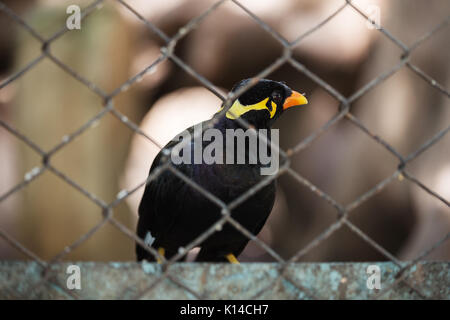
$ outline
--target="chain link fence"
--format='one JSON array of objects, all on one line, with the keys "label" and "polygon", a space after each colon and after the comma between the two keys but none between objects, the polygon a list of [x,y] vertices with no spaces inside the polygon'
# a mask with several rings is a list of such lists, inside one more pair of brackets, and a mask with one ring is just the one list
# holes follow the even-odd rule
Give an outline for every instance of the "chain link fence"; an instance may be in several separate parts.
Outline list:
[{"label": "chain link fence", "polygon": [[[171,267],[188,252],[228,222],[264,250],[277,261],[279,272],[276,282],[287,281],[310,298],[327,298],[317,296],[290,275],[288,268],[344,225],[399,268],[394,281],[379,291],[375,298],[380,298],[401,282],[423,298],[429,298],[417,284],[412,284],[408,277],[412,268],[434,250],[448,240],[450,232],[432,246],[410,261],[401,261],[375,241],[348,219],[350,213],[389,185],[397,179],[407,179],[449,208],[449,201],[425,185],[408,170],[408,164],[441,140],[450,131],[450,126],[437,133],[413,152],[404,156],[390,144],[368,128],[352,113],[352,103],[383,82],[401,69],[408,68],[435,90],[448,98],[450,94],[448,90],[410,61],[410,57],[421,44],[440,31],[448,27],[450,17],[446,18],[429,31],[421,36],[411,45],[407,46],[384,27],[376,23],[350,0],[342,1],[342,5],[324,20],[292,41],[286,39],[237,0],[224,0],[218,1],[183,27],[173,36],[169,36],[146,19],[127,2],[115,0],[139,19],[144,26],[164,41],[165,45],[161,47],[159,57],[150,65],[111,92],[106,92],[58,59],[51,51],[51,45],[69,31],[65,26],[46,39],[21,17],[0,1],[0,10],[41,43],[41,53],[18,72],[0,83],[0,90],[6,87],[26,73],[44,59],[49,60],[88,88],[103,100],[104,108],[97,114],[49,150],[45,150],[12,125],[0,120],[0,125],[35,151],[42,158],[42,164],[26,174],[25,179],[0,196],[0,203],[23,189],[45,172],[49,171],[96,204],[103,212],[103,219],[91,229],[49,261],[44,261],[12,237],[4,230],[0,228],[0,237],[39,265],[43,270],[41,279],[34,289],[50,284],[62,291],[70,298],[82,298],[57,281],[52,267],[95,234],[105,224],[112,225],[162,260],[162,275],[134,298],[140,298],[167,279],[177,286],[199,299],[206,298],[185,284]],[[285,64],[290,65],[305,75],[338,101],[340,106],[334,116],[320,128],[288,150],[279,150],[282,164],[277,174],[269,176],[230,203],[225,203],[208,191],[186,177],[167,162],[155,170],[148,178],[131,190],[122,190],[115,200],[108,203],[87,190],[53,166],[50,160],[55,153],[70,144],[75,138],[91,128],[92,124],[109,113],[127,126],[159,147],[163,147],[115,108],[114,100],[117,95],[125,91],[133,84],[165,60],[170,60],[223,101],[225,107],[217,117],[213,118],[205,129],[212,127],[217,118],[225,113],[235,99],[262,78],[268,77],[273,71]],[[283,54],[269,66],[256,75],[248,85],[237,92],[224,96],[216,86],[180,59],[174,52],[177,43],[201,23],[208,15],[217,10],[226,2],[231,3],[245,12],[263,29],[283,46]],[[222,209],[223,217],[168,261],[149,247],[131,230],[114,217],[114,209],[135,191],[161,174],[165,170],[169,170]],[[355,14],[368,21],[386,38],[403,51],[397,63],[348,97],[345,96],[293,57],[293,49],[302,43],[303,39],[318,30],[342,12],[343,8],[351,8]],[[383,147],[398,160],[398,167],[391,175],[348,204],[341,204],[290,167],[290,158],[308,147],[330,128],[346,120]],[[288,260],[284,259],[269,246],[231,217],[232,210],[262,188],[282,174],[288,174],[335,209],[337,213],[337,220]],[[96,0],[81,11],[81,19],[85,19],[91,13],[101,7],[103,0]],[[253,298],[257,298],[274,287],[275,283],[271,282]],[[249,128],[248,124],[239,119],[244,127]]]}]

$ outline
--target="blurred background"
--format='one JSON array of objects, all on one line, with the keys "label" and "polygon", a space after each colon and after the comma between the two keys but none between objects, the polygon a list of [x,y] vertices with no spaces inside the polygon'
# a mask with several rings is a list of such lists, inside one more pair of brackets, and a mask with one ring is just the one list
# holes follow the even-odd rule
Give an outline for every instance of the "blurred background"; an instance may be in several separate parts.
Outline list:
[{"label": "blurred background", "polygon": [[[128,9],[116,1],[106,1],[81,22],[81,29],[67,32],[51,44],[52,55],[109,94],[159,57],[164,42]],[[104,109],[102,98],[47,58],[45,58],[0,90],[0,119],[15,128],[45,151],[50,150]],[[46,171],[25,187],[9,195],[0,202],[0,229],[45,260],[52,258],[103,219],[100,207],[51,171]],[[177,43],[174,54],[226,93],[239,80],[254,76],[279,58],[284,48],[236,4],[230,1],[223,4]],[[69,178],[106,203],[112,202],[123,189],[131,190],[144,181],[151,163],[159,148],[108,113],[79,136],[51,156],[51,164]],[[303,39],[294,51],[294,58],[345,96],[349,96],[400,62],[401,50],[348,5],[323,26]],[[448,97],[405,66],[352,103],[352,112],[369,129],[406,156],[450,124],[450,103]],[[343,205],[347,205],[395,172],[399,160],[348,120],[343,119],[307,148],[292,157],[292,168]],[[399,259],[412,259],[450,232],[450,207],[406,179],[396,179],[390,185],[351,212],[349,220]],[[221,101],[192,77],[170,60],[165,60],[114,98],[114,108],[162,145],[188,126],[209,118],[219,109]],[[285,173],[279,178],[276,205],[259,237],[283,257],[288,258],[304,247],[337,219],[336,209]],[[332,118],[338,112],[339,102],[314,82],[287,63],[267,77],[284,81],[292,88],[306,94],[310,103],[277,121],[282,149],[292,148]],[[404,0],[390,1],[353,1],[363,11],[374,6],[380,8],[380,24],[409,47],[450,15],[450,2],[446,0]],[[241,0],[242,4],[291,42],[335,12],[345,0]],[[19,72],[41,54],[42,44],[0,9],[0,83]],[[159,1],[129,0],[128,4],[142,16],[170,36],[214,4],[213,0],[173,0]],[[42,157],[0,125],[0,198],[28,178],[35,168],[42,166]],[[84,243],[65,256],[64,260],[122,261],[135,259],[134,241],[112,225],[106,224]],[[86,8],[90,1],[0,0],[46,39],[62,28],[68,16],[66,9],[71,3]],[[436,144],[407,165],[408,171],[425,185],[448,201],[450,197],[450,137],[448,133]],[[303,257],[301,261],[371,261],[387,259],[349,229],[344,226]],[[410,61],[448,91],[450,84],[450,30],[448,24],[412,52]],[[134,231],[142,188],[114,208],[114,217]],[[240,257],[240,261],[274,261],[256,243],[250,243]],[[0,238],[0,259],[27,259],[22,254]],[[450,246],[447,240],[426,259],[439,260],[450,259]]]}]

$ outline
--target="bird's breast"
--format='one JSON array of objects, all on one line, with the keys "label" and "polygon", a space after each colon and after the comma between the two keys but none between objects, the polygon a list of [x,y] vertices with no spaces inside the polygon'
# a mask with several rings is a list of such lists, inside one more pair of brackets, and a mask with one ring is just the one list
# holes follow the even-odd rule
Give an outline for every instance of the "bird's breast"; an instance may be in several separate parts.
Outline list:
[{"label": "bird's breast", "polygon": [[229,202],[246,192],[268,176],[261,175],[259,166],[228,164],[214,164],[208,165],[204,164],[194,165],[194,181],[219,198],[223,201]]}]

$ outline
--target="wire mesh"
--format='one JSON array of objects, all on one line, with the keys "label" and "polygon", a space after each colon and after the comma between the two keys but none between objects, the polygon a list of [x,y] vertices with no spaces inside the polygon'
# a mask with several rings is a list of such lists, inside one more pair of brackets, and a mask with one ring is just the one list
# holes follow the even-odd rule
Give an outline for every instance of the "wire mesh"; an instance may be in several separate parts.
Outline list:
[{"label": "wire mesh", "polygon": [[[77,294],[65,288],[50,270],[51,266],[58,262],[86,241],[105,224],[110,224],[161,260],[163,272],[159,278],[134,298],[140,298],[160,284],[163,280],[168,279],[181,289],[185,290],[198,299],[208,298],[190,288],[175,274],[171,273],[171,266],[189,250],[195,247],[227,223],[232,225],[276,260],[279,268],[276,283],[270,283],[253,298],[257,298],[281,281],[287,281],[313,299],[320,299],[309,289],[294,280],[288,270],[289,265],[297,261],[341,228],[346,227],[400,268],[395,281],[379,292],[375,298],[380,298],[400,282],[409,287],[422,298],[434,298],[423,293],[419,287],[408,280],[409,270],[448,239],[450,232],[428,249],[424,251],[411,261],[400,261],[348,219],[350,213],[395,181],[403,178],[414,184],[448,207],[450,203],[445,198],[429,188],[407,170],[407,165],[442,139],[450,131],[450,126],[437,133],[414,151],[405,156],[367,127],[352,113],[352,103],[402,69],[408,68],[429,85],[448,98],[450,94],[448,90],[410,61],[411,54],[425,41],[449,25],[450,16],[440,22],[428,32],[419,37],[411,46],[407,46],[381,25],[377,24],[350,0],[342,1],[342,5],[325,19],[292,41],[286,39],[237,0],[221,0],[216,2],[200,15],[190,21],[171,37],[145,18],[129,4],[122,0],[115,1],[139,19],[142,24],[166,44],[160,48],[160,55],[155,61],[109,93],[104,91],[71,68],[51,53],[51,45],[70,30],[65,26],[48,38],[44,37],[23,19],[0,1],[0,9],[41,44],[41,53],[19,71],[0,83],[0,89],[5,88],[45,59],[52,62],[101,98],[105,106],[102,110],[48,151],[44,150],[30,138],[11,125],[0,119],[0,125],[35,151],[41,158],[41,165],[25,175],[25,179],[0,196],[0,203],[23,189],[46,171],[52,173],[86,197],[101,209],[103,216],[102,220],[49,261],[44,261],[12,237],[4,230],[0,229],[0,236],[8,243],[42,267],[42,278],[34,289],[47,285],[65,293],[68,298],[81,298]],[[218,116],[213,118],[203,130],[213,126],[216,120],[229,109],[233,100],[268,75],[285,64],[289,64],[323,89],[340,103],[339,109],[329,121],[297,144],[287,150],[278,150],[283,160],[278,174],[269,176],[233,201],[227,204],[180,172],[167,161],[155,170],[135,188],[122,191],[110,204],[99,198],[53,166],[51,162],[52,156],[90,128],[92,124],[108,114],[112,115],[132,130],[160,148],[163,147],[115,108],[114,99],[155,67],[169,59],[223,101],[225,107]],[[278,42],[283,46],[283,54],[270,65],[255,76],[247,85],[237,92],[222,95],[217,87],[175,55],[174,50],[178,42],[197,27],[209,15],[227,2],[232,3],[243,11]],[[169,260],[147,245],[131,230],[114,217],[114,208],[141,187],[158,177],[164,170],[169,170],[220,208],[224,216]],[[370,21],[383,36],[399,48],[402,52],[397,63],[390,69],[380,74],[347,98],[300,62],[293,58],[293,50],[309,35],[320,29],[345,9],[350,8],[363,19]],[[290,157],[306,149],[323,134],[341,121],[347,121],[398,159],[398,167],[392,174],[348,204],[341,204],[290,167]],[[290,175],[300,184],[305,186],[337,211],[337,220],[288,260],[284,259],[269,246],[231,217],[232,210],[259,190],[282,174]],[[104,0],[97,0],[82,10],[81,19],[85,19],[90,14],[101,7]],[[238,118],[243,127],[249,128],[249,124]]]}]

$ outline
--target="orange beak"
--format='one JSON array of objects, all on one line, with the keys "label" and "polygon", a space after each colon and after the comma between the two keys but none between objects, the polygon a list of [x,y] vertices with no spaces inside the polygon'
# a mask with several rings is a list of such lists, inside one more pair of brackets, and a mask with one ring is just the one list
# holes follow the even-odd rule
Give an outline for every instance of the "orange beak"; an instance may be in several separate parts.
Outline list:
[{"label": "orange beak", "polygon": [[286,99],[283,106],[283,110],[285,110],[293,106],[295,106],[304,105],[308,103],[307,99],[303,95],[296,91],[292,91],[292,95],[287,98]]}]

